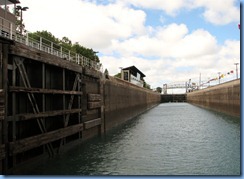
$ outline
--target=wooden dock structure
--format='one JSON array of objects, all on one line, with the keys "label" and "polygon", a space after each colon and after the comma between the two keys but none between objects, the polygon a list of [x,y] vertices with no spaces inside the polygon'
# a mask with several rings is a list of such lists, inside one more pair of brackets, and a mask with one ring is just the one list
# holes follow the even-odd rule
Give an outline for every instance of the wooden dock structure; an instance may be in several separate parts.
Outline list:
[{"label": "wooden dock structure", "polygon": [[60,152],[66,144],[79,141],[79,143],[95,135],[103,133],[103,127],[101,126],[103,118],[102,113],[102,100],[101,93],[103,93],[101,85],[101,72],[91,67],[85,67],[48,53],[43,52],[37,49],[28,47],[24,44],[8,39],[0,37],[0,77],[0,131],[1,135],[0,140],[0,173],[4,174],[14,172],[14,170],[27,161],[36,157],[51,157]]}]

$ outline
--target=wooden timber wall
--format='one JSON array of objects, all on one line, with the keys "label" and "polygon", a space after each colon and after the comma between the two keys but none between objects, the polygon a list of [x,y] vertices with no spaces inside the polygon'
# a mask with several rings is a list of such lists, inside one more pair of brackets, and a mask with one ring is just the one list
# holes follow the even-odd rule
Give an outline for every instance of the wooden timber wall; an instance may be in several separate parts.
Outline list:
[{"label": "wooden timber wall", "polygon": [[85,68],[75,63],[70,62],[66,60],[40,51],[10,40],[0,38],[0,98],[0,174],[19,174],[29,166],[31,162],[35,163],[39,159],[47,159],[75,145],[95,136],[101,135],[112,128],[126,121],[152,107],[160,103],[160,94],[149,91],[117,79],[112,79],[106,80],[101,73],[90,68]]},{"label": "wooden timber wall", "polygon": [[79,65],[57,57],[9,40],[1,39],[1,54],[0,109],[0,172],[1,174],[12,173],[18,173],[18,169],[30,160],[46,157],[52,157],[68,147],[103,133],[101,103],[101,93],[103,89],[100,81],[101,77],[101,73],[89,68],[84,68]]}]

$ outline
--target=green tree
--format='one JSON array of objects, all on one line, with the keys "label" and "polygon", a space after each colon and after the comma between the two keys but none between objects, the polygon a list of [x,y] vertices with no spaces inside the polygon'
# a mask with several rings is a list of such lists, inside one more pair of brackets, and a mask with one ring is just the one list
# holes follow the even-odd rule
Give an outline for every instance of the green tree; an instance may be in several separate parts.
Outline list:
[{"label": "green tree", "polygon": [[96,62],[100,62],[98,55],[97,57],[97,52],[93,51],[93,49],[86,48],[82,46],[77,42],[74,44],[72,44],[72,41],[67,37],[63,37],[61,40],[55,37],[51,32],[45,31],[38,31],[36,32],[27,34],[29,35],[29,38],[31,38],[37,41],[40,41],[40,37],[42,37],[42,43],[47,45],[51,45],[52,44],[54,48],[59,49],[62,47],[62,50],[67,53],[69,51],[80,54]]},{"label": "green tree", "polygon": [[60,40],[57,38],[51,33],[47,31],[37,31],[33,33],[29,33],[28,35],[30,35],[28,36],[36,40],[40,40],[40,37],[42,37],[44,41],[44,42],[51,41],[48,43],[52,42],[58,44],[59,44]]},{"label": "green tree", "polygon": [[162,93],[162,88],[161,87],[157,87],[156,90],[158,93]]},{"label": "green tree", "polygon": [[105,78],[109,79],[107,78],[109,78],[109,73],[107,69],[106,68],[104,72]]},{"label": "green tree", "polygon": [[64,43],[71,45],[72,45],[72,41],[67,37],[63,37],[61,41]]},{"label": "green tree", "polygon": [[121,73],[117,73],[119,74],[114,75],[114,77],[121,78]]},{"label": "green tree", "polygon": [[146,83],[144,79],[142,80],[143,82],[143,87],[149,89],[151,89],[150,85]]}]

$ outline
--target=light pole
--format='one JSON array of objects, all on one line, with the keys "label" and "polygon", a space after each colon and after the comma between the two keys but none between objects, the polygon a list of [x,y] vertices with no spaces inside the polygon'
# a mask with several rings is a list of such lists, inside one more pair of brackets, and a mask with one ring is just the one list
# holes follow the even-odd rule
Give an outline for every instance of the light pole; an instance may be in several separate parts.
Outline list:
[{"label": "light pole", "polygon": [[220,73],[222,72],[218,72],[219,78],[219,85],[220,83]]},{"label": "light pole", "polygon": [[23,28],[23,11],[25,11],[30,8],[26,7],[22,7],[18,5],[16,8],[16,10],[20,10],[20,19],[21,17],[20,22],[20,34],[22,34]]},{"label": "light pole", "polygon": [[238,69],[237,65],[240,63],[234,63],[234,65],[236,65],[236,79],[238,79]]}]

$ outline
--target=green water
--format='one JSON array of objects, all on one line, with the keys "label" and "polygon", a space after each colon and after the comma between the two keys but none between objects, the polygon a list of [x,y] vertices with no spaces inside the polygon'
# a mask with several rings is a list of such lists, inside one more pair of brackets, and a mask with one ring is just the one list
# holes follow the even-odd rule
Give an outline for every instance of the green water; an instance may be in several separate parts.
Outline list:
[{"label": "green water", "polygon": [[37,167],[33,167],[27,174],[48,175],[240,175],[240,119],[200,108],[187,103],[165,103],[158,106],[134,119],[106,135],[106,136],[93,139],[66,152],[44,163],[40,163]]}]

